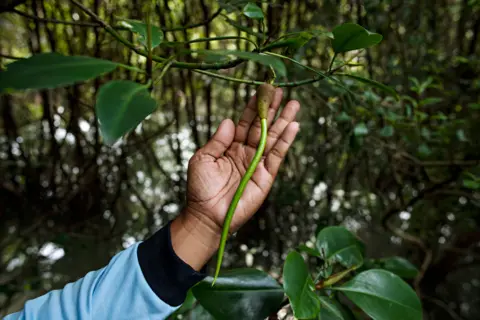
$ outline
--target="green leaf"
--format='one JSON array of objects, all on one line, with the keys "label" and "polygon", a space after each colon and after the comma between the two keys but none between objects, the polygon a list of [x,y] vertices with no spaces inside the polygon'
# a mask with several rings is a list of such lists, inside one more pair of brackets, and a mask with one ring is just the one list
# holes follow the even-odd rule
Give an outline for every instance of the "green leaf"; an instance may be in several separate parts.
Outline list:
[{"label": "green leaf", "polygon": [[343,227],[337,226],[332,226],[323,229],[318,233],[316,245],[319,251],[325,253],[325,258],[332,263],[337,262],[346,267],[349,268],[353,266],[360,266],[363,262],[363,258],[362,254],[363,250],[363,243],[358,239],[349,231]]},{"label": "green leaf", "polygon": [[320,310],[320,301],[318,297],[314,292],[314,285],[313,280],[310,275],[307,266],[300,253],[293,251],[288,254],[288,255],[284,265],[283,276],[284,283],[283,284],[285,292],[289,299],[294,313],[294,316],[299,319],[310,319],[316,317]]},{"label": "green leaf", "polygon": [[113,71],[118,65],[111,61],[82,56],[66,56],[56,53],[41,53],[26,59],[22,59],[6,65],[7,70],[0,73],[0,92],[9,92],[17,90],[32,89],[47,89],[65,86],[95,78],[109,72]]},{"label": "green leaf", "polygon": [[353,302],[372,318],[377,319],[402,320],[407,319],[411,320],[422,319],[422,309],[420,301],[412,288],[400,278],[396,275],[386,270],[372,269],[363,272],[341,286],[333,288],[343,293]]},{"label": "green leaf", "polygon": [[382,269],[384,269],[394,273],[399,276],[403,278],[411,279],[416,277],[418,273],[418,269],[409,261],[401,257],[396,256],[394,257],[384,258],[379,260]]},{"label": "green leaf", "polygon": [[301,32],[295,33],[291,35],[285,36],[273,42],[266,46],[265,45],[264,51],[269,51],[276,48],[286,48],[287,56],[290,55],[287,53],[294,53],[303,46],[307,43],[313,38],[313,33],[304,31],[306,32]]},{"label": "green leaf", "polygon": [[236,11],[240,11],[249,1],[247,0],[219,0],[217,1],[220,7],[224,9],[227,13],[231,13]]},{"label": "green leaf", "polygon": [[360,122],[362,123],[359,123],[355,126],[354,131],[355,136],[362,136],[367,135],[369,131],[368,128],[364,122]]},{"label": "green leaf", "polygon": [[[139,35],[141,43],[147,48],[147,27],[146,23],[137,20],[127,19],[123,19],[121,24],[129,29],[133,32]],[[162,43],[164,38],[164,34],[162,30],[157,26],[151,25],[150,27],[151,33],[152,49],[156,47]]]},{"label": "green leaf", "polygon": [[386,137],[390,137],[394,135],[394,128],[392,126],[388,125],[384,127],[380,130],[380,135]]},{"label": "green leaf", "polygon": [[428,145],[424,143],[422,143],[418,148],[418,152],[422,155],[427,156],[431,154],[432,152]]},{"label": "green leaf", "polygon": [[469,103],[467,106],[471,109],[478,109],[476,110],[480,109],[480,103]]},{"label": "green leaf", "polygon": [[335,117],[336,121],[341,122],[348,122],[352,119],[351,118],[345,111],[342,111],[339,115]]},{"label": "green leaf", "polygon": [[261,8],[256,5],[255,3],[250,2],[248,3],[247,3],[243,9],[243,14],[249,18],[254,19],[264,19],[264,15]]},{"label": "green leaf", "polygon": [[231,55],[240,58],[253,61],[267,66],[271,65],[279,76],[286,76],[286,68],[282,60],[278,58],[272,56],[250,52],[234,50],[197,50],[196,52],[200,54],[206,54],[224,56]]},{"label": "green leaf", "polygon": [[371,79],[364,78],[356,75],[340,73],[337,73],[336,75],[349,77],[358,81],[366,84],[381,90],[388,94],[393,96],[397,100],[399,100],[399,96],[396,91],[392,88],[379,82],[375,81]]},{"label": "green leaf", "polygon": [[188,290],[187,295],[185,299],[180,308],[176,310],[173,314],[170,315],[168,319],[180,319],[183,317],[178,317],[188,312],[194,308],[196,300],[191,290],[192,289]]},{"label": "green leaf", "polygon": [[198,305],[194,307],[190,313],[189,312],[188,317],[183,317],[180,319],[197,320],[218,320],[212,316],[202,305],[198,304]]},{"label": "green leaf", "polygon": [[301,245],[299,245],[298,248],[299,251],[307,253],[308,255],[317,257],[321,258],[321,256],[320,252],[313,248],[311,248],[303,244]]},{"label": "green leaf", "polygon": [[156,106],[156,101],[151,98],[146,86],[131,81],[123,80],[117,80],[109,82],[101,87],[97,95],[96,110],[100,125],[100,129],[103,139],[107,144],[112,145],[125,134],[132,130],[143,120],[155,110]]},{"label": "green leaf", "polygon": [[319,296],[320,301],[321,305],[321,310],[319,316],[319,320],[348,320],[353,319],[351,315],[347,309],[340,304],[337,300],[324,296]]},{"label": "green leaf", "polygon": [[419,104],[420,107],[430,105],[436,104],[442,101],[443,101],[443,99],[438,97],[430,97],[432,98],[427,98],[420,101]]},{"label": "green leaf", "polygon": [[467,136],[466,138],[465,133],[463,129],[459,129],[456,131],[456,135],[459,141],[464,142],[468,141]]},{"label": "green leaf", "polygon": [[475,190],[480,189],[480,182],[466,179],[464,180],[463,181],[463,186],[469,189]]},{"label": "green leaf", "polygon": [[359,49],[367,48],[377,44],[382,41],[383,37],[380,34],[371,32],[359,25],[354,23],[346,23],[336,27],[332,32],[334,36],[334,38],[332,42],[333,48],[336,54]]},{"label": "green leaf", "polygon": [[256,269],[236,269],[222,273],[215,283],[215,286],[211,286],[213,278],[209,277],[194,286],[192,290],[195,297],[204,308],[217,319],[227,319],[231,320],[240,319],[262,319],[278,309],[283,299],[284,295],[282,288],[277,281],[264,272]]}]

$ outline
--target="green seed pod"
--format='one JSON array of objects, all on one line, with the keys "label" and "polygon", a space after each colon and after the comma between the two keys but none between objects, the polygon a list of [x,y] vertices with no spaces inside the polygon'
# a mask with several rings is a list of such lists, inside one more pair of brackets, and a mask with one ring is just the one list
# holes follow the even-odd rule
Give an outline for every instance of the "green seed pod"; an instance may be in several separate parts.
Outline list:
[{"label": "green seed pod", "polygon": [[267,83],[263,83],[258,87],[257,92],[257,108],[260,119],[266,119],[268,115],[268,109],[274,98],[275,92],[275,87],[272,85]]}]

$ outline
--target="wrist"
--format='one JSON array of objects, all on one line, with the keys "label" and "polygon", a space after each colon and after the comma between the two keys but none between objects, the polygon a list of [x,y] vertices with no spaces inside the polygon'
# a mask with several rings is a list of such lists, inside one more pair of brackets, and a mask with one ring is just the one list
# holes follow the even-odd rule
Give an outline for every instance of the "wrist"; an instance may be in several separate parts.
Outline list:
[{"label": "wrist", "polygon": [[221,231],[215,224],[203,215],[191,208],[187,207],[171,224],[170,229],[172,246],[177,256],[194,269],[198,271],[202,269],[204,265],[208,262],[215,252],[217,251],[220,239]]}]

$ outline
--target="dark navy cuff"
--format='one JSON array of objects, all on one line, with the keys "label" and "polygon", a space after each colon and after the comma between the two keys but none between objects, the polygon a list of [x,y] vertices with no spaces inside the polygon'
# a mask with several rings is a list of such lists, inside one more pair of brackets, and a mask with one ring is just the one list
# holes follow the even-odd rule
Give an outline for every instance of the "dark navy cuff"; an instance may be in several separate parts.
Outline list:
[{"label": "dark navy cuff", "polygon": [[147,282],[151,288],[160,299],[172,307],[178,306],[184,302],[188,290],[199,281],[206,277],[205,266],[199,273],[177,256],[173,248],[171,240],[170,229],[171,221],[169,223],[149,238],[140,244],[137,251],[138,260],[143,274]]}]

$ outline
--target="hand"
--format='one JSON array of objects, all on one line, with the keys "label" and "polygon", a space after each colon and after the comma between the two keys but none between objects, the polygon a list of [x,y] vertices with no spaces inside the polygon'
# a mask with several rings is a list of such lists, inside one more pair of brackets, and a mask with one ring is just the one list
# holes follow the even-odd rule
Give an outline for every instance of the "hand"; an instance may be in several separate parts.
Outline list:
[{"label": "hand", "polygon": [[[229,119],[223,121],[214,135],[207,144],[196,152],[189,162],[187,189],[187,206],[183,213],[172,224],[172,240],[175,250],[180,257],[194,268],[203,266],[217,249],[226,212],[242,177],[250,164],[256,150],[260,137],[260,124],[256,108],[255,97],[252,97],[237,126]],[[248,184],[237,207],[232,221],[230,231],[234,232],[252,217],[264,201],[270,191],[281,164],[299,129],[299,125],[295,120],[296,115],[300,108],[299,102],[295,101],[288,102],[277,120],[272,124],[281,102],[283,94],[282,89],[277,89],[274,100],[269,108],[268,119],[268,136],[264,156]],[[190,247],[186,245],[185,237],[192,237],[203,249]],[[191,254],[199,256],[199,251],[204,252],[204,257],[196,260],[204,260],[192,264]],[[176,237],[175,232],[182,234]],[[182,257],[181,251],[185,251]],[[177,238],[177,248],[175,243]]]}]

